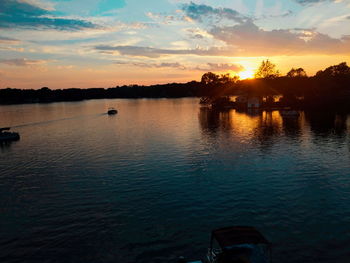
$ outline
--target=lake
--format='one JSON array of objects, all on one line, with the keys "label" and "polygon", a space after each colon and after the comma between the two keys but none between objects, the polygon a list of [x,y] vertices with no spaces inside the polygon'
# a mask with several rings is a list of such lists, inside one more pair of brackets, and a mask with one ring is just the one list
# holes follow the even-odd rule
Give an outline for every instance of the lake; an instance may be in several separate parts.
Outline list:
[{"label": "lake", "polygon": [[[180,255],[190,259],[204,258],[208,247],[211,229],[234,225],[251,225],[257,227],[273,244],[273,262],[291,263],[296,262],[350,262],[350,142],[349,138],[350,116],[346,114],[303,112],[298,118],[282,117],[278,111],[268,112],[217,112],[199,107],[197,99],[155,99],[121,100],[116,99],[58,103],[0,106],[0,127],[10,126],[21,135],[20,141],[0,145],[0,262],[175,262]],[[120,113],[110,117],[105,113],[110,106],[115,106]]]}]

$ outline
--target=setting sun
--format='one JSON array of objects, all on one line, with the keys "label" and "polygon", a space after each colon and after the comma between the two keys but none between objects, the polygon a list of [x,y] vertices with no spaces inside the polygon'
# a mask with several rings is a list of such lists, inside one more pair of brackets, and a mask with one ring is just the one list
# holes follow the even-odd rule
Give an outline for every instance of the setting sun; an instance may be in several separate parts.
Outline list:
[{"label": "setting sun", "polygon": [[247,79],[254,78],[254,76],[255,72],[252,70],[244,70],[246,71],[242,71],[238,74],[240,78],[241,79]]}]

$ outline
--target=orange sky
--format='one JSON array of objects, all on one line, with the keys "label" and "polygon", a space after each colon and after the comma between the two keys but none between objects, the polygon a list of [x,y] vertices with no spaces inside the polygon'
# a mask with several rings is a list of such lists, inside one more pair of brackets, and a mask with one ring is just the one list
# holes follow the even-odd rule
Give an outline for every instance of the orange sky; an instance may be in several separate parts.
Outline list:
[{"label": "orange sky", "polygon": [[350,62],[350,0],[325,1],[289,0],[259,0],[253,1],[205,0],[201,1],[169,0],[140,2],[135,0],[87,0],[69,0],[65,1],[43,0],[2,0],[0,4],[0,14],[4,18],[0,22],[0,88],[39,88],[46,86],[53,89],[62,88],[71,88],[110,87],[127,84],[151,84],[200,80],[202,74],[208,71],[219,73],[227,72],[249,77],[265,58],[276,64],[281,73],[285,74],[293,67],[303,67],[309,75],[314,75],[318,70],[343,62]]}]

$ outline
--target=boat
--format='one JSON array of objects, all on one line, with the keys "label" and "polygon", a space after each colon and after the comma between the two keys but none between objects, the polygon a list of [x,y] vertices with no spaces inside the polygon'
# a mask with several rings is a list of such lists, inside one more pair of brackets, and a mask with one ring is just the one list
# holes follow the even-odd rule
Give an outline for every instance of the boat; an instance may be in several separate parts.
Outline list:
[{"label": "boat", "polygon": [[235,226],[231,227],[227,227],[213,230],[211,235],[210,246],[208,249],[207,257],[205,261],[198,260],[196,261],[187,261],[182,258],[178,262],[197,263],[233,263],[231,262],[240,263],[272,263],[272,257],[271,244],[256,228],[249,226]]},{"label": "boat", "polygon": [[0,142],[11,141],[16,141],[20,139],[19,133],[15,132],[9,132],[10,128],[11,127],[6,127],[4,128],[0,128]]},{"label": "boat", "polygon": [[107,114],[110,115],[114,115],[118,113],[118,112],[115,108],[111,107],[110,109],[109,107]]}]

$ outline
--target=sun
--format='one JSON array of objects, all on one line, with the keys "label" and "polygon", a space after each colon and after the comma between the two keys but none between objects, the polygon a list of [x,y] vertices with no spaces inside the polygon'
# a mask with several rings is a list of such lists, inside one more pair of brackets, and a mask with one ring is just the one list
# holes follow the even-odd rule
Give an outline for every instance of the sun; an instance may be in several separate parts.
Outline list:
[{"label": "sun", "polygon": [[241,79],[247,79],[254,78],[254,76],[255,72],[252,70],[247,70],[239,72],[239,74],[238,74],[240,78]]}]

